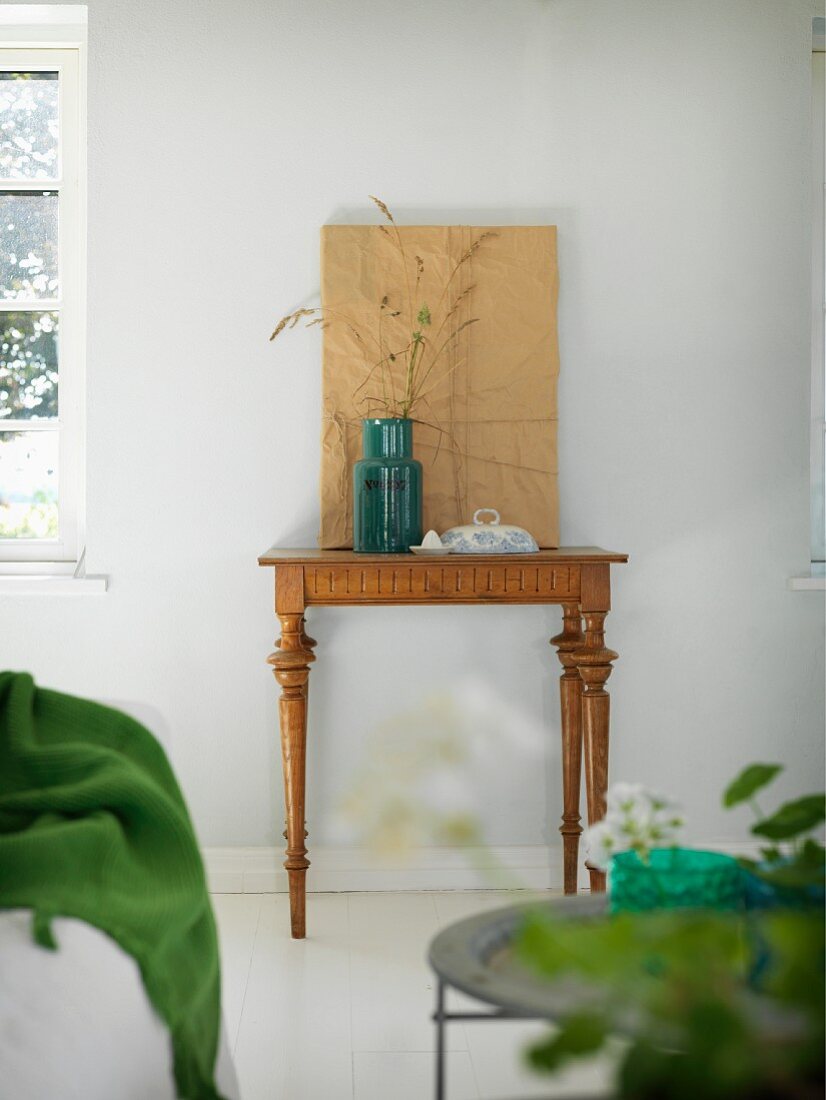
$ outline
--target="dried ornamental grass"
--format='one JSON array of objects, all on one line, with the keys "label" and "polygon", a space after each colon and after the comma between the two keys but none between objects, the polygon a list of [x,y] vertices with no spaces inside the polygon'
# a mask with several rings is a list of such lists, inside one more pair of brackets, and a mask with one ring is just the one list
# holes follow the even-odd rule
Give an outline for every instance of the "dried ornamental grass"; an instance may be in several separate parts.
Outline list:
[{"label": "dried ornamental grass", "polygon": [[[457,313],[459,307],[470,300],[475,287],[471,285],[454,295],[452,285],[457,272],[468,263],[485,241],[497,235],[491,231],[483,232],[465,251],[452,269],[443,286],[434,310],[420,299],[420,287],[426,264],[420,256],[409,257],[392,212],[379,197],[369,196],[389,224],[377,227],[391,242],[399,254],[402,287],[388,289],[377,304],[375,331],[363,331],[350,316],[325,306],[298,309],[280,319],[272,333],[270,341],[305,320],[305,327],[318,326],[323,329],[333,324],[343,324],[362,346],[366,357],[365,376],[354,393],[354,399],[365,416],[380,415],[391,418],[412,418],[423,410],[430,410],[429,397],[448,380],[459,363],[451,362],[451,352],[455,351],[461,333],[480,319],[475,316],[460,322]],[[389,330],[404,333],[403,339],[387,334]]]}]

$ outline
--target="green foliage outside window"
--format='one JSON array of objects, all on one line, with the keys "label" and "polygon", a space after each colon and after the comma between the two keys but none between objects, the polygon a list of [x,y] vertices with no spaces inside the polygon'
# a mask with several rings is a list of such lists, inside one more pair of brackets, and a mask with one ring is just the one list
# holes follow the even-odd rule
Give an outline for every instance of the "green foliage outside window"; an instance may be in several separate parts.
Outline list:
[{"label": "green foliage outside window", "polygon": [[0,317],[0,424],[6,419],[56,418],[58,414],[57,322],[54,313],[22,312],[1,312]]}]

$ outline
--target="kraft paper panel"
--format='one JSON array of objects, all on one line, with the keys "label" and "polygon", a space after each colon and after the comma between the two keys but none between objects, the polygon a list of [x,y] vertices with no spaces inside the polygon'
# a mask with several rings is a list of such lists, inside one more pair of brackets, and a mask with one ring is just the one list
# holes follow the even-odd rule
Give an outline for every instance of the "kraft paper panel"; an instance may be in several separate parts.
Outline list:
[{"label": "kraft paper panel", "polygon": [[[424,407],[414,410],[414,453],[424,466],[424,529],[443,530],[470,521],[476,508],[495,507],[504,523],[518,524],[532,533],[542,549],[558,546],[557,429],[557,380],[559,367],[556,310],[558,286],[555,227],[399,226],[409,260],[418,255],[425,264],[416,303],[429,305],[437,328],[446,302],[473,288],[462,300],[454,320],[480,319],[463,330],[445,363]],[[321,230],[322,305],[350,317],[363,338],[360,342],[345,323],[333,323],[324,329],[320,547],[352,548],[352,467],[361,456],[361,418],[383,414],[362,400],[377,390],[376,377],[364,385],[369,369],[379,357],[368,335],[376,331],[380,300],[387,293],[392,307],[402,302],[404,282],[398,249],[378,226],[330,225]],[[447,277],[466,250],[484,232],[494,233],[458,271],[441,306],[438,299]],[[396,332],[384,321],[384,336],[402,347],[410,337],[406,327]]]}]

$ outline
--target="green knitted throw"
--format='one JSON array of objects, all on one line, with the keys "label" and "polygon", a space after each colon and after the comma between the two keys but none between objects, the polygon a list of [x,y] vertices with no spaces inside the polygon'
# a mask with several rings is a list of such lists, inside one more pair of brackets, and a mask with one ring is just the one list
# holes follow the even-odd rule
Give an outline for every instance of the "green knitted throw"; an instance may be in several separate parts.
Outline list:
[{"label": "green knitted throw", "polygon": [[31,908],[35,940],[45,947],[57,948],[48,922],[56,915],[81,919],[105,932],[136,960],[150,1001],[170,1029],[178,1096],[187,1100],[220,1100],[213,1078],[220,1023],[220,979],[216,933],[200,855],[184,801],[162,748],[146,729],[126,715],[102,705],[36,687],[30,675],[0,672],[0,908]]}]

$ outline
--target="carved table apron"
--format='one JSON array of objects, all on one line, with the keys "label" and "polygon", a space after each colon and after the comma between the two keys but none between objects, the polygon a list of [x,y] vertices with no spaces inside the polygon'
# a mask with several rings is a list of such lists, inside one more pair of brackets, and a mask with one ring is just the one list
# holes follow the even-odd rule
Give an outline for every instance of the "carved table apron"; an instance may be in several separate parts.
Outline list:
[{"label": "carved table apron", "polygon": [[[551,639],[563,668],[560,682],[564,812],[560,829],[563,838],[565,894],[576,893],[579,836],[581,831],[579,808],[583,749],[588,820],[591,824],[604,816],[608,763],[609,699],[605,686],[617,654],[604,645],[604,622],[610,607],[610,565],[627,562],[627,556],[591,547],[562,548],[523,555],[448,555],[430,556],[358,554],[348,550],[281,549],[274,546],[258,559],[261,566],[275,567],[275,608],[282,634],[268,660],[281,689],[279,708],[286,809],[286,867],[289,883],[292,937],[305,937],[305,877],[309,864],[305,842],[305,774],[309,669],[317,642],[305,633],[305,608],[312,606],[467,604],[562,604],[563,631]],[[592,892],[605,890],[605,875],[589,868]]]}]

